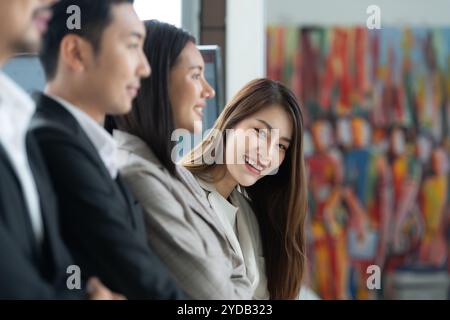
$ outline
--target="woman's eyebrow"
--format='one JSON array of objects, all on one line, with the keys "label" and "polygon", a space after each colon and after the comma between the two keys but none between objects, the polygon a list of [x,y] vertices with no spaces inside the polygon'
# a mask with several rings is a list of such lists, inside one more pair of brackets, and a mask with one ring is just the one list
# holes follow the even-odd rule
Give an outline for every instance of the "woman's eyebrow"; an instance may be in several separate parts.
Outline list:
[{"label": "woman's eyebrow", "polygon": [[199,71],[202,71],[203,69],[204,68],[200,65],[194,65],[188,68],[190,69],[188,70],[199,69]]},{"label": "woman's eyebrow", "polygon": [[272,130],[273,128],[269,123],[265,121],[260,119],[255,119],[265,125],[268,130]]},{"label": "woman's eyebrow", "polygon": [[291,143],[291,139],[290,139],[286,137],[281,137],[280,140],[285,140],[289,145]]}]

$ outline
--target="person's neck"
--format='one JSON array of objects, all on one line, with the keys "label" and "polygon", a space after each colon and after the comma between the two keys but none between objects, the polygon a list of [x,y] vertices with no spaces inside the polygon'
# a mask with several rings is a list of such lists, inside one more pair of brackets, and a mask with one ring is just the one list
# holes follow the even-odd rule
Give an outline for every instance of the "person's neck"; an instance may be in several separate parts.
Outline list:
[{"label": "person's neck", "polygon": [[51,83],[46,85],[45,92],[46,94],[58,97],[68,102],[78,109],[79,109],[85,113],[96,122],[102,124],[105,118],[105,114],[100,111],[93,105],[86,101],[82,99],[84,95],[80,94],[75,93],[77,92],[67,90],[56,85]]},{"label": "person's neck", "polygon": [[[231,176],[229,172],[226,168],[225,165],[218,165],[214,171],[212,173],[214,186],[219,194],[220,194],[226,199],[228,199],[232,192],[236,187],[238,184],[235,179]],[[225,175],[223,175],[223,170],[225,170]]]}]

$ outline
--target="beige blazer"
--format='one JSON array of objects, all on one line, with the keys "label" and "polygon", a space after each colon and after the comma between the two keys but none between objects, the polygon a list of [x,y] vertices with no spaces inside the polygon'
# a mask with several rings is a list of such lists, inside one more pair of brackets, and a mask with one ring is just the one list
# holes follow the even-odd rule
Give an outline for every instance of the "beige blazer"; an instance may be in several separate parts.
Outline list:
[{"label": "beige blazer", "polygon": [[203,191],[198,184],[193,176],[184,168],[177,166],[178,179],[171,175],[162,165],[147,145],[137,137],[121,131],[114,131],[113,135],[118,145],[117,160],[119,164],[121,175],[146,212],[145,216],[148,232],[148,241],[151,246],[171,271],[181,287],[194,299],[251,299],[253,293],[242,258],[231,249],[225,230],[210,206]]}]

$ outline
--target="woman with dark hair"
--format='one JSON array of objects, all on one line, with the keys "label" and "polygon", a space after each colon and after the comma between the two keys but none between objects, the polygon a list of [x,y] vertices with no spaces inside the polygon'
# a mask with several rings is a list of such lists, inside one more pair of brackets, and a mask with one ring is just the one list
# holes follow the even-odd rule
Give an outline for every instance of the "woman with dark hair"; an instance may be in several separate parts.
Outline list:
[{"label": "woman with dark hair", "polygon": [[195,44],[195,38],[187,32],[172,25],[155,20],[145,21],[147,34],[144,46],[144,51],[151,66],[151,76],[141,81],[141,89],[134,101],[132,111],[125,116],[108,118],[105,125],[108,130],[118,129],[138,137],[150,147],[155,155],[171,174],[175,174],[175,164],[171,159],[171,153],[176,143],[170,139],[174,129],[185,129],[191,132],[199,132],[197,124],[202,122],[203,110],[206,106],[206,100],[214,97],[215,93],[204,77],[204,61]]},{"label": "woman with dark hair", "polygon": [[175,164],[171,157],[172,150],[175,146],[171,139],[174,129],[183,129],[193,133],[199,131],[206,100],[213,97],[215,93],[204,78],[204,61],[195,44],[195,39],[186,32],[168,24],[153,20],[145,22],[147,37],[144,44],[144,50],[152,69],[152,75],[141,82],[141,89],[134,102],[132,111],[128,115],[109,118],[106,126],[111,130],[118,145],[119,152],[117,158],[120,164],[122,176],[145,211],[149,243],[172,272],[180,287],[194,299],[250,299],[252,294],[250,283],[246,275],[243,261],[228,245],[227,238],[219,220],[210,207],[205,195],[192,175],[184,168]]},{"label": "woman with dark hair", "polygon": [[[305,268],[305,226],[307,196],[305,170],[303,155],[303,119],[302,110],[291,91],[280,83],[266,79],[259,79],[251,82],[238,92],[219,117],[212,131],[203,142],[182,160],[183,165],[195,175],[208,197],[209,202],[223,223],[231,244],[245,261],[248,276],[255,290],[254,299],[297,299],[300,293],[301,283]],[[211,159],[212,154],[215,161],[206,161]]]}]

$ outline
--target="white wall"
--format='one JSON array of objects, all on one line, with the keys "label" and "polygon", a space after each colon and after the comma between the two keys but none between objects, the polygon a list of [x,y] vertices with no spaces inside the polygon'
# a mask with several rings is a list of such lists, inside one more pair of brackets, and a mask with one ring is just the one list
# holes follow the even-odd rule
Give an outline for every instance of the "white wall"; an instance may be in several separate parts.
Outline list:
[{"label": "white wall", "polygon": [[265,75],[265,32],[266,20],[265,14],[266,0],[227,0],[227,5],[226,10],[227,14],[226,18],[227,28],[227,52],[226,71],[227,75],[226,92],[226,99],[227,101],[245,84],[249,81]]},{"label": "white wall", "polygon": [[450,25],[450,0],[267,0],[267,21],[270,23],[280,23],[297,25],[300,24],[318,24],[325,25],[348,24],[366,24],[367,15],[366,10],[368,6],[373,4],[379,6],[381,10],[381,21],[382,25],[390,25],[395,26],[408,25],[437,26]]},{"label": "white wall", "polygon": [[136,11],[141,20],[157,19],[162,21],[176,25],[177,27],[181,27],[182,13],[182,0],[166,0],[162,1],[158,0],[134,0],[134,6]]}]

